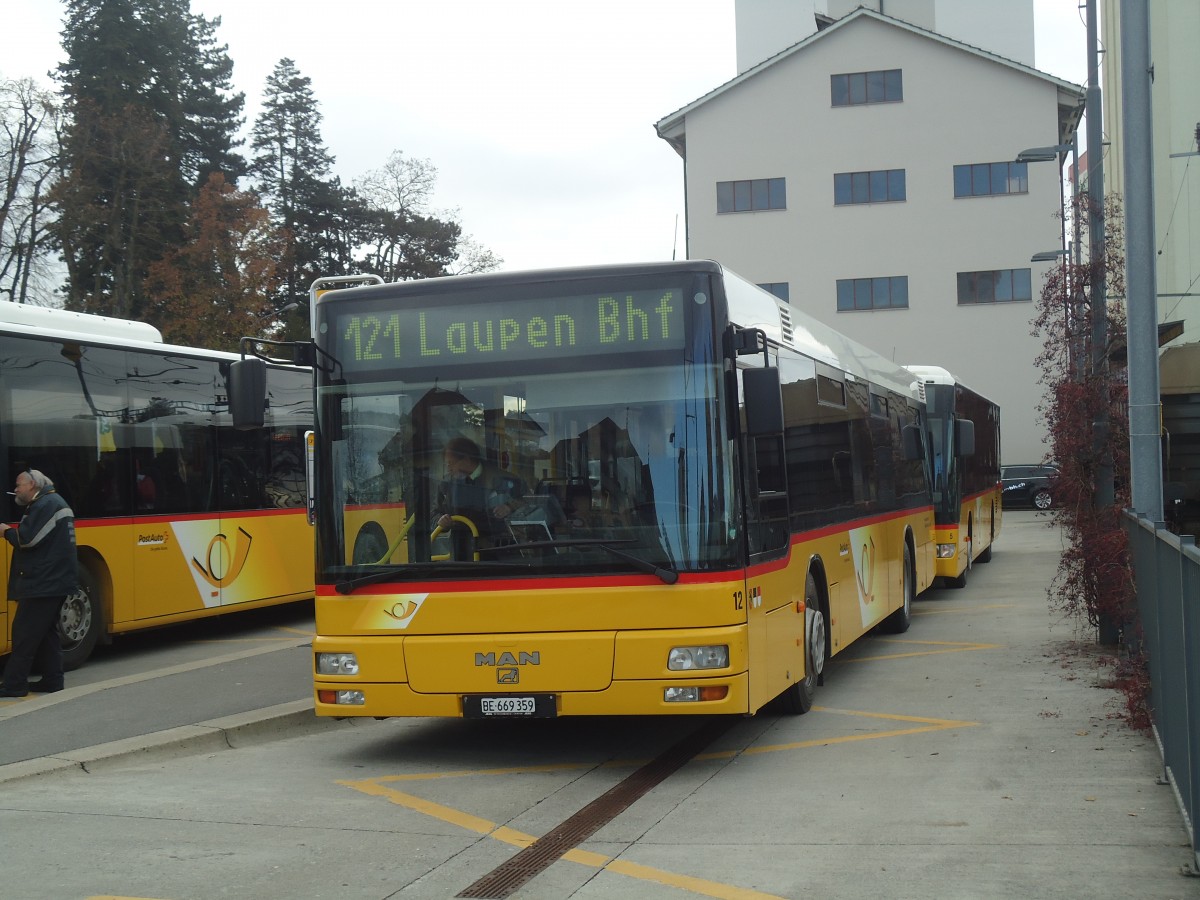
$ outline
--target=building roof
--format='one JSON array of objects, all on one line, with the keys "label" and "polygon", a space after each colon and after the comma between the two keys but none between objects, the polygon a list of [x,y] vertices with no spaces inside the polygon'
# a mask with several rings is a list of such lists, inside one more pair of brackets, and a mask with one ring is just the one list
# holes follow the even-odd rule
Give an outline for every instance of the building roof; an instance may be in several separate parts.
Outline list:
[{"label": "building roof", "polygon": [[681,157],[686,157],[685,146],[686,120],[688,114],[729,90],[756,76],[763,71],[862,18],[874,19],[952,48],[966,52],[1044,81],[1056,87],[1058,92],[1060,143],[1067,143],[1078,124],[1084,110],[1084,87],[1066,81],[1019,62],[937,33],[865,7],[860,7],[833,23],[750,68],[687,105],[658,121],[655,126],[658,136],[672,145]]}]

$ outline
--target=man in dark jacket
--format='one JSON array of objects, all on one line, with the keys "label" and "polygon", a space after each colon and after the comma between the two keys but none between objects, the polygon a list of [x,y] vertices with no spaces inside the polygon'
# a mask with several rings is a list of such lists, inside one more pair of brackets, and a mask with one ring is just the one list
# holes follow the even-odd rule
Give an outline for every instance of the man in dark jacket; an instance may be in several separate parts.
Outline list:
[{"label": "man in dark jacket", "polygon": [[[52,481],[38,470],[25,470],[17,476],[13,495],[18,505],[28,508],[16,529],[0,522],[0,535],[14,547],[7,598],[18,603],[12,626],[12,651],[4,671],[0,697],[25,697],[29,691],[48,693],[62,691],[64,683],[62,652],[57,626],[62,603],[77,588],[74,515],[65,501],[55,490]],[[36,660],[42,675],[41,681],[30,684],[27,678]]]},{"label": "man in dark jacket", "polygon": [[522,480],[486,462],[483,453],[475,442],[464,436],[457,436],[448,441],[444,449],[446,477],[437,491],[435,525],[446,531],[453,529],[463,535],[465,528],[456,528],[452,515],[456,515],[470,520],[479,531],[479,537],[485,544],[503,533],[505,519],[518,507],[525,490]]}]

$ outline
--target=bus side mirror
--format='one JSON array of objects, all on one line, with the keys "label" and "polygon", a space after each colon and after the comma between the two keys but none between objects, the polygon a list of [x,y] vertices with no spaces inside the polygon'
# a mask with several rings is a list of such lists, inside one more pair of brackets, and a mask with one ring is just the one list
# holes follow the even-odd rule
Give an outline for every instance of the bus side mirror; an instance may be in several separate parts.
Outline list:
[{"label": "bus side mirror", "polygon": [[229,409],[234,429],[250,430],[264,427],[265,421],[265,409],[267,401],[266,364],[263,360],[255,358],[246,358],[231,363],[227,381]]},{"label": "bus side mirror", "polygon": [[747,436],[754,437],[782,434],[784,430],[784,421],[780,378],[778,369],[774,367],[743,369],[742,377]]},{"label": "bus side mirror", "polygon": [[973,456],[975,452],[974,422],[964,419],[956,419],[955,424],[957,455],[961,457]]},{"label": "bus side mirror", "polygon": [[925,455],[922,440],[922,428],[917,425],[907,425],[901,429],[903,459],[911,461],[923,459]]}]

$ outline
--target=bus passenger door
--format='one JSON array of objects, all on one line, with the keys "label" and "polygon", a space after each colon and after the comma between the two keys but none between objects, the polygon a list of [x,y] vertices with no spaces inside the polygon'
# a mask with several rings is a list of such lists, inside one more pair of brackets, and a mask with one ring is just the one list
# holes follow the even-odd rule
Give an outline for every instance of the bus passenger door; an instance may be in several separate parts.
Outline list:
[{"label": "bus passenger door", "polygon": [[303,484],[303,435],[281,430],[279,434],[269,427],[248,431],[218,430],[217,494],[220,512],[220,531],[214,539],[213,560],[208,569],[208,581],[220,590],[220,605],[227,606],[290,595],[311,595],[313,587],[312,529],[307,522]]},{"label": "bus passenger door", "polygon": [[224,562],[220,519],[217,512],[214,482],[214,431],[206,421],[188,421],[170,428],[145,429],[137,449],[138,462],[132,478],[151,482],[153,489],[142,489],[136,502],[137,515],[133,520],[133,569],[137,598],[135,618],[186,614],[221,606],[220,572]]},{"label": "bus passenger door", "polygon": [[[746,410],[743,446],[745,513],[749,563],[746,585],[746,600],[750,669],[750,709],[759,708],[803,677],[804,613],[798,608],[790,571],[778,562],[786,558],[790,548],[789,506],[781,395],[777,368],[743,369],[743,396]],[[801,576],[799,597],[803,599],[803,580]]]}]

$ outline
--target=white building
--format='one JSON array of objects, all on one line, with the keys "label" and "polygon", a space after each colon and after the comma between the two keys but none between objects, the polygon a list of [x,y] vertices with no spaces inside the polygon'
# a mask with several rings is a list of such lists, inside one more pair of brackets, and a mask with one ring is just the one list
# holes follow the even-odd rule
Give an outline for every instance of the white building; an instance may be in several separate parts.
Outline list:
[{"label": "white building", "polygon": [[[1015,164],[1019,150],[1068,142],[1082,112],[1083,89],[1020,63],[871,9],[859,8],[767,58],[657,124],[658,133],[683,157],[687,211],[687,251],[689,258],[714,258],[898,363],[942,366],[1001,405],[1005,463],[1037,462],[1048,452],[1037,408],[1043,396],[1035,361],[1042,344],[1029,333],[1046,264],[1031,264],[1032,254],[1062,247],[1059,170],[1055,163]],[[937,10],[961,5],[927,0],[887,0],[886,9]]]},{"label": "white building", "polygon": [[1033,0],[735,0],[737,67],[741,73],[815,32],[820,24],[829,24],[862,6],[953,39],[983,48],[1017,62],[1034,66],[1034,27]]},{"label": "white building", "polygon": [[[1155,224],[1157,310],[1159,323],[1183,321],[1183,332],[1172,344],[1200,343],[1200,133],[1200,52],[1200,3],[1171,0],[1149,0],[1150,52],[1154,72],[1152,86],[1152,151]],[[1101,19],[1103,127],[1105,133],[1104,184],[1106,194],[1124,195],[1124,147],[1126,138],[1122,111],[1121,72],[1120,5],[1116,0],[1101,0]]]}]

